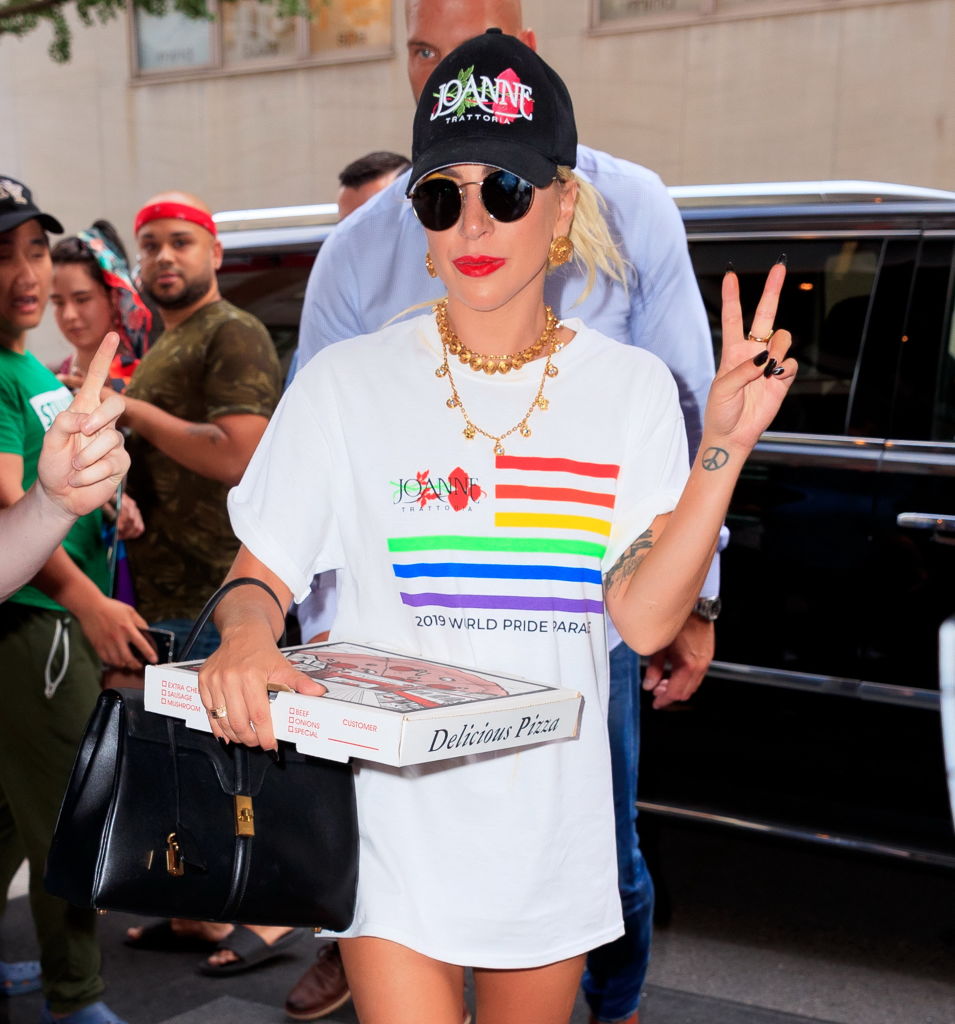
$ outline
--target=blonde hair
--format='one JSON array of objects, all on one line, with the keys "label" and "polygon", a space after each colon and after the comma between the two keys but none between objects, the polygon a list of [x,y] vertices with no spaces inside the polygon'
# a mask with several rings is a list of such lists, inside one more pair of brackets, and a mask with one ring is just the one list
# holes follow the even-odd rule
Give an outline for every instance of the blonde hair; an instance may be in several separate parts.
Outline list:
[{"label": "blonde hair", "polygon": [[590,293],[594,286],[599,271],[624,288],[628,289],[628,273],[629,267],[611,233],[604,212],[607,203],[596,189],[577,175],[570,167],[560,166],[557,170],[557,180],[563,184],[575,181],[578,189],[574,217],[569,236],[574,246],[574,259],[586,270],[586,284],[574,304],[582,302]]}]

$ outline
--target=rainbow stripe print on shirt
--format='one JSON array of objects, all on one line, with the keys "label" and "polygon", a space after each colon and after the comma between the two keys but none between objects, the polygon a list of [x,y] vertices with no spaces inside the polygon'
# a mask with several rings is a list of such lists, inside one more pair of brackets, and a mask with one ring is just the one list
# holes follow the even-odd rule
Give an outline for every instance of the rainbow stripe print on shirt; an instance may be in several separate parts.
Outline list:
[{"label": "rainbow stripe print on shirt", "polygon": [[490,535],[447,534],[390,538],[388,544],[403,603],[409,607],[604,614],[601,565],[610,533],[618,466],[567,459],[501,455],[495,458],[496,478],[493,497],[494,529]]}]

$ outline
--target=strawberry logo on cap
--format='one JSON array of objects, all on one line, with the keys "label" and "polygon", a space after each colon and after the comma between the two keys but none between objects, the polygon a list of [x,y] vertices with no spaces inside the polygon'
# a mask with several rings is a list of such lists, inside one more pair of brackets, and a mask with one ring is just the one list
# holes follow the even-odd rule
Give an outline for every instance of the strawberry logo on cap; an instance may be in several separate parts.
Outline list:
[{"label": "strawberry logo on cap", "polygon": [[[493,103],[492,111],[498,121],[509,124],[513,122],[519,116],[526,116],[530,120],[533,116],[534,100],[528,96],[524,97],[519,88],[521,81],[513,69],[508,68],[499,75],[498,81],[509,83],[512,88],[500,90],[500,98]],[[515,105],[514,99],[519,95],[523,100],[522,109]]]},{"label": "strawberry logo on cap", "polygon": [[534,100],[532,87],[524,84],[512,68],[507,68],[492,79],[485,75],[475,76],[473,66],[459,70],[455,77],[441,84],[435,94],[437,101],[431,113],[431,121],[443,117],[470,117],[469,112],[477,108],[489,119],[504,124],[513,124],[518,118],[533,121]]}]

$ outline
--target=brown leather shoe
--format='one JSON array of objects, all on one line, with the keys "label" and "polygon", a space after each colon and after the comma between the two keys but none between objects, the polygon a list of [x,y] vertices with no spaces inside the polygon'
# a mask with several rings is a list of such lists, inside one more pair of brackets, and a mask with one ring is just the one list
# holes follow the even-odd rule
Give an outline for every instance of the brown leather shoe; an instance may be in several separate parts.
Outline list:
[{"label": "brown leather shoe", "polygon": [[289,993],[285,1003],[285,1013],[291,1019],[297,1021],[313,1021],[328,1015],[343,1005],[351,997],[337,942],[322,944],[315,959]]}]

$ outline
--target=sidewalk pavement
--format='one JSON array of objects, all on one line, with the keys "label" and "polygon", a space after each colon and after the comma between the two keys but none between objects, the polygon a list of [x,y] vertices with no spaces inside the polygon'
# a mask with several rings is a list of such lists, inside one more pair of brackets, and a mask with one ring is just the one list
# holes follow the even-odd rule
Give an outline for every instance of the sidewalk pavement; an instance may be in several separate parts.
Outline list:
[{"label": "sidewalk pavement", "polygon": [[[228,978],[207,977],[196,972],[197,954],[133,950],[122,943],[126,927],[140,920],[123,914],[110,913],[101,918],[100,932],[107,1003],[130,1024],[284,1024],[287,1020],[281,1007],[287,993],[308,964],[318,941],[308,932],[282,956],[248,972]],[[641,1024],[826,1024],[812,1019],[649,985],[641,1012]],[[11,899],[0,926],[0,946],[4,959],[27,959],[38,955],[26,896]],[[42,1003],[39,993],[8,999],[0,998],[0,1024],[37,1024]],[[350,1003],[322,1021],[326,1024],[359,1024]],[[579,997],[571,1024],[587,1024],[588,1016],[584,1001]],[[468,1003],[473,1006],[472,992],[465,993]]]}]

